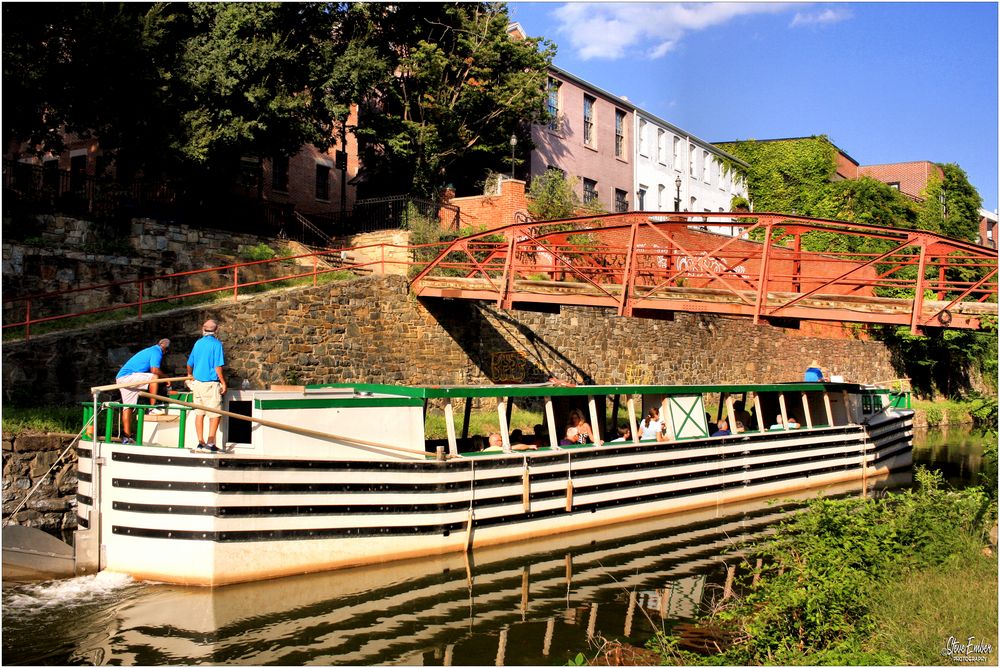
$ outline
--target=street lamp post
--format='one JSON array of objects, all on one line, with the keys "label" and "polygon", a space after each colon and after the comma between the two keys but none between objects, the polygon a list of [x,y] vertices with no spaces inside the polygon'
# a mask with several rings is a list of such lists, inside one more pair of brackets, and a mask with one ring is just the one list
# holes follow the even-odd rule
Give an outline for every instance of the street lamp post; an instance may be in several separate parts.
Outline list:
[{"label": "street lamp post", "polygon": [[511,154],[511,179],[515,178],[514,177],[515,153],[517,142],[517,138],[515,134],[512,134],[510,138]]},{"label": "street lamp post", "polygon": [[674,211],[679,212],[680,203],[681,199],[680,196],[680,192],[682,181],[679,175],[675,180],[676,194],[674,201]]}]

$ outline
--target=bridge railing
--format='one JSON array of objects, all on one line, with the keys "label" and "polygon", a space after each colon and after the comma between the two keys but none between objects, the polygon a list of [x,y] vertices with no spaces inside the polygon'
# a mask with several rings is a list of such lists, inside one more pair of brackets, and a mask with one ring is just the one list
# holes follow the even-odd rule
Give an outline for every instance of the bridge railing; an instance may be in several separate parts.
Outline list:
[{"label": "bridge railing", "polygon": [[416,247],[387,244],[324,249],[316,252],[278,257],[272,259],[240,262],[202,269],[158,275],[51,291],[3,299],[3,338],[20,337],[30,339],[31,335],[54,329],[61,329],[114,319],[139,318],[169,309],[227,299],[237,300],[240,296],[275,288],[318,284],[340,277],[337,272],[405,274],[413,265],[412,256],[415,249],[438,251],[440,246]]},{"label": "bridge railing", "polygon": [[[928,232],[772,214],[705,214],[620,214],[539,224],[527,222],[457,240],[413,280],[414,292],[431,296],[433,281],[446,277],[464,277],[471,298],[494,299],[500,307],[508,307],[515,301],[592,304],[615,307],[626,316],[638,307],[730,313],[760,318],[805,317],[831,296],[837,297],[836,318],[910,325],[913,331],[929,326],[978,327],[983,315],[995,314],[996,308],[976,311],[969,304],[997,301],[997,257],[994,250]],[[695,303],[691,290],[713,291],[728,296],[728,303],[716,299],[710,309]],[[587,298],[572,296],[552,283],[589,285]],[[852,305],[861,301],[876,312],[851,314]],[[676,295],[679,289],[689,292],[687,302]],[[910,302],[902,311],[898,301]]]}]

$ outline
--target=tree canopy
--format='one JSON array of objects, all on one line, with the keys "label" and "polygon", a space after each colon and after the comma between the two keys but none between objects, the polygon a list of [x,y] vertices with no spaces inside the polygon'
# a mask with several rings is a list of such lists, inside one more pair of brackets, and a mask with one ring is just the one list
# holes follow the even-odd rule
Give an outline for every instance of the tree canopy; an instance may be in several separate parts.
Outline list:
[{"label": "tree canopy", "polygon": [[[24,141],[33,152],[59,151],[62,131],[99,139],[103,150],[128,165],[204,182],[205,177],[231,178],[241,157],[289,154],[307,142],[324,149],[345,132],[357,132],[370,182],[390,192],[432,192],[447,181],[480,180],[489,167],[502,167],[512,132],[527,144],[526,124],[544,115],[543,86],[554,48],[537,40],[516,41],[507,36],[508,17],[505,5],[490,3],[260,3],[86,3],[70,4],[8,3],[3,6],[4,38],[5,142]],[[358,128],[345,126],[352,102],[363,108]]]}]

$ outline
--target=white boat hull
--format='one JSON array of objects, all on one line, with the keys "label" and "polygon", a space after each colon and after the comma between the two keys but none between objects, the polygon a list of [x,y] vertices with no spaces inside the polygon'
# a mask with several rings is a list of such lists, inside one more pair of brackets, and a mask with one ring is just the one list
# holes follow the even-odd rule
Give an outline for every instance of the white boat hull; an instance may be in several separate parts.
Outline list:
[{"label": "white boat hull", "polygon": [[[294,457],[277,458],[248,455],[201,455],[178,449],[101,444],[102,480],[94,481],[91,452],[81,447],[79,508],[81,528],[98,533],[104,568],[149,580],[212,586],[456,552],[656,516],[880,476],[911,466],[912,411],[887,412],[869,424],[737,435],[680,442],[631,444],[437,461],[331,461]],[[92,508],[95,495],[102,507]]]}]

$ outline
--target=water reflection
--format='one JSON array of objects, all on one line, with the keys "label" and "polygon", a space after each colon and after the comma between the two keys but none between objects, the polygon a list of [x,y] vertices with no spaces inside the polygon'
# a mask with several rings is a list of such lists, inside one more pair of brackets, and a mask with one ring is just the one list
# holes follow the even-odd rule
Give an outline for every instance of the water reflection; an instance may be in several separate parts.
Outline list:
[{"label": "water reflection", "polygon": [[913,464],[940,471],[948,483],[956,488],[963,488],[982,483],[983,447],[989,438],[996,439],[995,435],[986,434],[967,427],[955,427],[942,429],[914,429]]},{"label": "water reflection", "polygon": [[[765,534],[774,523],[801,507],[794,497],[776,502],[760,500],[575,534],[424,560],[209,589],[139,583],[108,573],[56,583],[4,587],[3,658],[5,664],[103,664],[150,665],[202,663],[268,665],[338,664],[343,665],[562,665],[597,635],[641,644],[658,628],[689,618],[723,590],[728,565],[738,560],[741,544]],[[909,473],[873,482],[869,489],[910,484]],[[861,484],[828,488],[825,494],[858,494]],[[815,492],[799,494],[798,499],[815,496]]]}]

